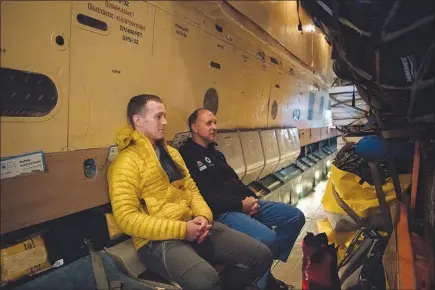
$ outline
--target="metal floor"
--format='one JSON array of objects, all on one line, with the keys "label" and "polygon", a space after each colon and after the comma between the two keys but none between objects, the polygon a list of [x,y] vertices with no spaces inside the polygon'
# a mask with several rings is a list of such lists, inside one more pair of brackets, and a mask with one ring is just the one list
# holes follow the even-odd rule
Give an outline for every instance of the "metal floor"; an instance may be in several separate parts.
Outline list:
[{"label": "metal floor", "polygon": [[299,201],[296,207],[304,212],[306,219],[306,223],[302,230],[286,263],[280,261],[273,266],[272,273],[276,278],[283,281],[288,284],[293,285],[297,289],[302,289],[302,279],[302,241],[308,231],[309,232],[318,233],[316,222],[325,218],[321,202],[327,182],[325,181],[317,185],[314,191],[313,191],[306,197]]}]

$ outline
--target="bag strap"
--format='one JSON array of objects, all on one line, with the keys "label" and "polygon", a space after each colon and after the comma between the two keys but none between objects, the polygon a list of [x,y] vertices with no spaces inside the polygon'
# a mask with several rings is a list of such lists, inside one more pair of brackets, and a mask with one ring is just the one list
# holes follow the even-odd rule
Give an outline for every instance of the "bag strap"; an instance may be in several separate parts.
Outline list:
[{"label": "bag strap", "polygon": [[[384,191],[383,191],[381,179],[378,170],[376,166],[373,162],[367,162],[372,176],[381,213],[384,219],[385,224],[388,235],[390,235],[392,231],[392,222],[391,213],[387,204]],[[366,229],[373,230],[369,224],[366,219],[362,218],[353,210],[348,206],[340,196],[336,190],[334,185],[332,185],[332,191],[335,198],[337,202],[340,206],[357,224]]]},{"label": "bag strap", "polygon": [[[400,182],[398,177],[397,170],[395,163],[395,161],[392,155],[392,151],[389,149],[390,145],[388,140],[384,138],[383,141],[384,139],[385,148],[387,152],[388,162],[388,168],[391,174],[396,195],[396,198],[400,201],[402,200]],[[376,170],[377,174],[379,175],[377,168]],[[380,179],[379,177],[379,181],[380,183]],[[373,176],[373,171],[372,174]]]},{"label": "bag strap", "polygon": [[393,228],[392,223],[391,213],[388,205],[386,201],[385,194],[382,187],[382,183],[381,178],[379,174],[378,167],[377,169],[376,164],[370,161],[368,164],[373,180],[377,196],[379,203],[381,214],[383,215],[385,224],[387,228],[387,232],[389,236],[390,235],[392,231]]},{"label": "bag strap", "polygon": [[85,239],[84,241],[88,248],[94,275],[97,290],[108,290],[109,288],[106,275],[101,257],[97,251],[95,249],[90,241],[91,240]]},{"label": "bag strap", "polygon": [[367,229],[371,229],[370,225],[367,223],[365,219],[360,217],[356,212],[352,210],[340,196],[336,190],[334,185],[332,185],[332,191],[335,198],[337,202],[340,206],[352,219],[356,223],[362,227]]},{"label": "bag strap", "polygon": [[414,211],[416,205],[417,193],[419,176],[420,160],[420,145],[419,141],[415,141],[414,155],[412,175],[412,181],[411,200],[411,204],[410,202],[411,207],[411,211]]}]

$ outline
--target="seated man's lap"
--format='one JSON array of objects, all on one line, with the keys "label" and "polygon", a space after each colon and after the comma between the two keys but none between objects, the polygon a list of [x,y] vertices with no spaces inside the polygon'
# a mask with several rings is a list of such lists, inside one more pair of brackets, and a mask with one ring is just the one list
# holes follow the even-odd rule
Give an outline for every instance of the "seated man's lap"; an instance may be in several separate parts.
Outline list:
[{"label": "seated man's lap", "polygon": [[260,242],[250,237],[228,227],[218,222],[215,222],[212,229],[211,234],[204,242],[200,244],[179,240],[157,241],[152,242],[141,248],[138,252],[140,259],[144,264],[146,268],[160,275],[170,281],[176,282],[187,289],[199,289],[202,287],[219,284],[219,279],[218,274],[211,264],[223,264],[227,266],[239,267],[240,266],[249,272],[239,273],[241,280],[250,281],[266,272],[270,266],[272,261],[272,255],[267,247]]},{"label": "seated man's lap", "polygon": [[271,229],[265,225],[255,219],[244,213],[238,212],[230,212],[219,215],[219,221],[225,224],[229,227],[235,230],[239,231],[252,237],[259,241],[260,241],[267,245],[270,249],[274,248],[276,241],[276,233]]},{"label": "seated man's lap", "polygon": [[[305,223],[304,213],[295,207],[288,204],[277,202],[259,200],[260,209],[258,213],[252,217],[244,213],[238,212],[228,212],[220,215],[218,220],[232,228],[248,235],[262,242],[268,246],[276,257],[281,254],[286,255],[292,247],[295,239]],[[288,247],[281,246],[288,240]],[[277,240],[280,240],[280,249],[278,250]],[[271,228],[276,227],[276,231]],[[279,237],[276,235],[279,231]],[[277,253],[282,251],[284,253]]]},{"label": "seated man's lap", "polygon": [[[139,258],[146,268],[153,272],[158,274],[169,281],[175,282],[186,288],[196,288],[191,285],[191,283],[201,283],[209,285],[219,285],[219,281],[218,274],[212,266],[207,261],[200,257],[193,247],[186,242],[179,240],[169,240],[165,241],[157,241],[151,242],[143,247],[138,252]],[[203,281],[198,281],[199,278]]]},{"label": "seated man's lap", "polygon": [[260,242],[238,231],[219,222],[214,222],[213,228],[210,237],[201,244],[196,244],[193,246],[201,256],[212,263],[224,263],[228,265],[238,265],[245,264],[245,267],[250,268],[255,263],[264,259],[271,258],[269,250]]},{"label": "seated man's lap", "polygon": [[[295,207],[286,203],[269,201],[259,200],[260,212],[252,217],[269,227],[273,226],[277,226],[289,224],[294,224],[296,228],[301,227],[305,224],[305,217],[302,211]],[[293,227],[288,229],[293,231]]]}]

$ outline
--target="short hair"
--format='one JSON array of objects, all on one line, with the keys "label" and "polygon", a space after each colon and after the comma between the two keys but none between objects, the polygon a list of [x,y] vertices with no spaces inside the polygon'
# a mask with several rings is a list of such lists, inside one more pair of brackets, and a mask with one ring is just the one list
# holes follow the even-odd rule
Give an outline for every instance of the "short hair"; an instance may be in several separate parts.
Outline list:
[{"label": "short hair", "polygon": [[193,132],[192,127],[193,124],[196,123],[198,116],[199,112],[202,110],[208,110],[203,108],[199,108],[197,109],[189,116],[188,121],[189,131],[192,132]]},{"label": "short hair", "polygon": [[145,94],[140,94],[142,95],[138,95],[131,98],[127,106],[127,119],[131,126],[135,127],[133,119],[133,116],[140,113],[140,112],[145,106],[148,102],[152,101],[160,103],[163,103],[160,97],[156,96],[157,95]]}]

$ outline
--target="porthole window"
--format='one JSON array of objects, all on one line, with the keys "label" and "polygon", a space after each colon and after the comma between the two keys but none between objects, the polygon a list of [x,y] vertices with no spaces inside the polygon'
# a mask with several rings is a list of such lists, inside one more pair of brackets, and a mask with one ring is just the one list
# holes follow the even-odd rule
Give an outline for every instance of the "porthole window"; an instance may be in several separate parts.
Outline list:
[{"label": "porthole window", "polygon": [[272,121],[273,120],[275,120],[277,116],[278,110],[278,105],[276,101],[274,101],[272,105],[271,112]]},{"label": "porthole window", "polygon": [[2,117],[41,117],[50,113],[55,107],[58,101],[58,93],[54,82],[48,77],[46,75],[5,68],[0,68],[0,111]]},{"label": "porthole window", "polygon": [[210,88],[206,91],[203,102],[203,107],[211,112],[216,115],[218,110],[219,102],[218,94],[215,88]]},{"label": "porthole window", "polygon": [[300,120],[300,110],[298,109],[294,109],[293,112],[293,120],[297,121]]}]

